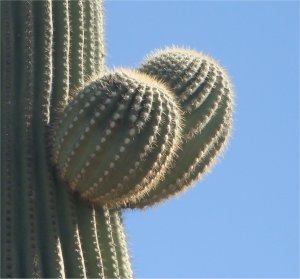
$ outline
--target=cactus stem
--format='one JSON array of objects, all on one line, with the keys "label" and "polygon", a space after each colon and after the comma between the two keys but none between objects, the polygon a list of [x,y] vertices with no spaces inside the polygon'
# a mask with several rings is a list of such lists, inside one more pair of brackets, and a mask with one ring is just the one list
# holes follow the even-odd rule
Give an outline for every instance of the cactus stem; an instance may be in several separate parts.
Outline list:
[{"label": "cactus stem", "polygon": [[[1,89],[2,94],[1,111],[2,137],[1,146],[3,153],[1,159],[2,176],[1,181],[1,223],[3,230],[1,236],[1,277],[52,278],[71,278],[104,277],[104,265],[101,258],[97,228],[97,223],[104,227],[108,224],[101,215],[96,216],[95,210],[71,195],[57,178],[57,173],[51,165],[50,140],[50,128],[55,135],[54,119],[58,120],[66,106],[90,76],[104,71],[104,56],[103,45],[103,30],[102,1],[96,0],[85,1],[84,8],[82,1],[56,1],[52,0],[36,1],[1,1],[1,10]],[[88,63],[94,64],[94,70],[89,72]],[[83,61],[83,57],[88,56],[94,61]],[[112,120],[110,129],[115,128]],[[126,254],[128,250],[124,249],[121,253]],[[94,35],[89,34],[90,28],[89,24]],[[126,267],[130,271],[130,263]],[[90,126],[97,123],[90,122]],[[108,255],[112,252],[104,251]],[[95,34],[100,34],[98,39]]]}]

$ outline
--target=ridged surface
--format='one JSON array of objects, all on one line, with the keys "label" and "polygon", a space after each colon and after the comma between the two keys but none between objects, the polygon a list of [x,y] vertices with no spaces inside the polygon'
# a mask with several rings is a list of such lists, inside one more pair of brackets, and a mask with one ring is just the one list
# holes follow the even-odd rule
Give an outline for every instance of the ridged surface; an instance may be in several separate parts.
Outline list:
[{"label": "ridged surface", "polygon": [[138,199],[141,191],[146,192],[155,187],[155,183],[162,179],[164,174],[172,162],[181,140],[181,113],[171,95],[165,87],[149,77],[133,71],[120,70],[106,74],[99,79],[92,82],[81,90],[79,94],[64,111],[53,133],[53,161],[61,177],[69,186],[72,191],[78,192],[81,197],[93,203],[117,206],[124,204],[131,200]]},{"label": "ridged surface", "polygon": [[[115,224],[115,215],[121,213],[103,208],[96,209],[79,200],[67,191],[56,176],[49,159],[49,130],[53,122],[75,94],[75,88],[83,86],[88,77],[102,72],[104,64],[102,3],[98,1],[46,1],[1,1],[1,82],[2,101],[1,105],[2,127],[2,147],[1,224],[3,230],[1,237],[1,277],[64,278],[85,278],[89,277],[108,278],[113,276],[131,278],[132,274],[125,244],[123,240],[124,233],[122,223]],[[101,232],[110,231],[108,243],[103,244]]]},{"label": "ridged surface", "polygon": [[220,66],[214,60],[203,54],[192,50],[173,48],[153,52],[138,70],[155,78],[169,87],[176,97],[184,113],[183,122],[184,127],[183,134],[183,143],[178,153],[176,162],[163,181],[150,191],[140,200],[135,203],[130,204],[129,207],[141,207],[150,206],[163,201],[185,190],[194,182],[202,178],[214,165],[227,144],[231,132],[233,117],[233,91],[228,77],[224,69]]}]

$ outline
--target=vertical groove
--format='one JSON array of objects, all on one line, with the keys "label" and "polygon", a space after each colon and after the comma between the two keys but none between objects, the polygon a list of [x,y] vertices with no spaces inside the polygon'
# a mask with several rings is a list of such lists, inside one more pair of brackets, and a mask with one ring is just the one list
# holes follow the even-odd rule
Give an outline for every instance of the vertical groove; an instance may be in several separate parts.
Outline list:
[{"label": "vertical groove", "polygon": [[33,117],[34,145],[36,149],[35,156],[35,174],[37,181],[37,203],[39,210],[38,215],[40,231],[39,235],[42,254],[42,258],[44,273],[44,277],[65,278],[64,264],[59,236],[54,187],[49,167],[48,158],[46,147],[46,126],[49,122],[50,102],[52,88],[53,74],[52,70],[53,66],[52,61],[53,33],[52,8],[52,0],[34,2],[34,28],[36,40],[35,45],[36,52],[35,59],[35,67],[34,72],[36,79],[36,87],[34,93],[34,113]]},{"label": "vertical groove", "polygon": [[3,152],[2,157],[2,167],[4,167],[2,179],[2,185],[1,198],[4,209],[1,213],[1,225],[3,230],[1,237],[1,248],[4,253],[1,253],[1,277],[12,278],[17,277],[19,266],[19,262],[16,253],[17,249],[16,244],[16,235],[17,231],[16,222],[17,218],[15,210],[16,172],[16,165],[14,153],[14,148],[15,144],[14,139],[14,130],[13,132],[14,122],[13,115],[15,103],[14,102],[15,83],[13,69],[15,65],[14,48],[14,20],[12,10],[12,2],[1,2],[1,51],[2,55],[1,60],[2,65],[1,74],[2,79],[1,80],[6,82],[1,83],[2,87],[2,120],[4,124],[1,129],[3,137],[2,147]]},{"label": "vertical groove", "polygon": [[116,250],[112,231],[112,227],[110,218],[111,212],[106,206],[96,208],[97,229],[97,234],[101,252],[104,269],[104,278],[120,278],[119,268],[118,263]]}]

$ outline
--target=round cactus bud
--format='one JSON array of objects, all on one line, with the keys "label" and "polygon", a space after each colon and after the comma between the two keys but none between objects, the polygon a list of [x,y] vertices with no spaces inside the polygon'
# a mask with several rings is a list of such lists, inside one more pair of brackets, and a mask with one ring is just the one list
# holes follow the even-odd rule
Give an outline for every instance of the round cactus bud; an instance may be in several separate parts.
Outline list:
[{"label": "round cactus bud", "polygon": [[53,160],[60,176],[66,183],[71,190],[78,193],[80,197],[94,204],[113,206],[120,206],[140,199],[141,195],[151,190],[163,177],[172,162],[181,140],[181,122],[182,114],[168,89],[148,76],[137,72],[126,70],[121,70],[105,74],[99,79],[87,84],[66,108],[59,121],[57,122],[52,144]]},{"label": "round cactus bud", "polygon": [[138,70],[159,80],[169,87],[171,91],[175,94],[184,114],[183,121],[184,126],[183,135],[183,144],[178,153],[178,159],[163,181],[159,182],[156,187],[147,192],[143,198],[136,203],[132,203],[129,207],[142,207],[160,202],[170,197],[187,189],[192,183],[201,178],[205,173],[209,171],[224,148],[229,138],[232,125],[233,111],[233,91],[228,76],[224,70],[216,61],[205,55],[192,50],[174,48],[159,51],[149,56],[145,63],[140,66]]}]

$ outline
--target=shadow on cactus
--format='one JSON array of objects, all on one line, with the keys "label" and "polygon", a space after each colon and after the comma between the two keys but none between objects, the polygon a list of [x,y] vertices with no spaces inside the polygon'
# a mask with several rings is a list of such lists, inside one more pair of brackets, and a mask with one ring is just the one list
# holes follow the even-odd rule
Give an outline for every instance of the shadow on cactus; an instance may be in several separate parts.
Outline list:
[{"label": "shadow on cactus", "polygon": [[233,95],[231,85],[226,73],[214,60],[196,51],[176,48],[171,48],[154,52],[136,71],[122,70],[108,73],[84,87],[63,112],[60,119],[55,125],[53,136],[53,161],[61,178],[65,181],[70,190],[78,192],[80,197],[94,204],[115,207],[123,207],[140,208],[153,205],[181,192],[209,171],[226,145],[231,132],[233,107]]}]

